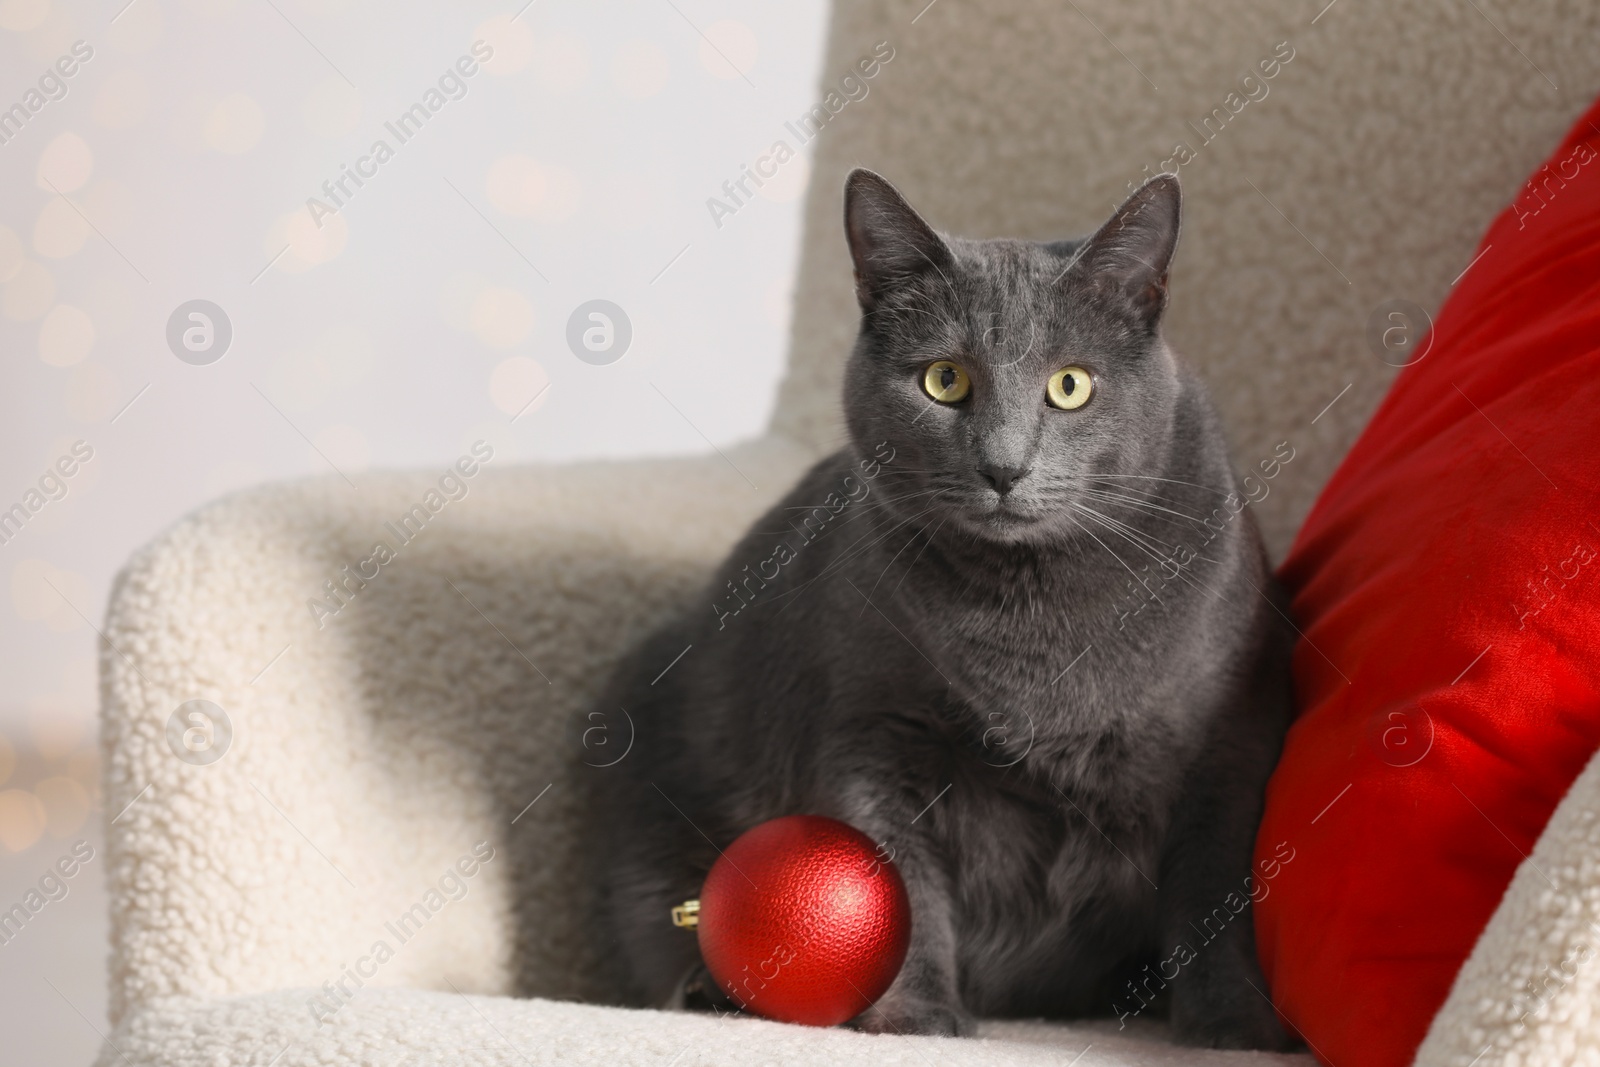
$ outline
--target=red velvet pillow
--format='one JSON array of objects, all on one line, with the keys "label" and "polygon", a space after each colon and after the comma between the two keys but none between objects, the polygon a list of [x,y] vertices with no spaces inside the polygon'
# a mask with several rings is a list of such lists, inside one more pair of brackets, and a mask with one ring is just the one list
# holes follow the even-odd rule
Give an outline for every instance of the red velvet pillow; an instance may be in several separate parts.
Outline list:
[{"label": "red velvet pillow", "polygon": [[1273,873],[1255,913],[1260,952],[1275,1002],[1324,1062],[1344,1067],[1399,1067],[1409,1064],[1459,969],[1555,807],[1600,742],[1600,150],[1600,108],[1597,103],[1494,224],[1438,316],[1430,347],[1396,379],[1386,400],[1325,489],[1281,570],[1303,633],[1293,661],[1300,713],[1271,782],[1257,848],[1258,869]]}]

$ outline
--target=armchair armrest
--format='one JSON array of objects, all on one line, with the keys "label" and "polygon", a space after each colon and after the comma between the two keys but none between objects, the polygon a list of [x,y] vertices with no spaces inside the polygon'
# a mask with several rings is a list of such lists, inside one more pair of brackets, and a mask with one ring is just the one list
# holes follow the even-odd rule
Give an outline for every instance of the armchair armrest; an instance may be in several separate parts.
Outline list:
[{"label": "armchair armrest", "polygon": [[583,755],[572,727],[620,654],[691,593],[753,518],[798,475],[810,455],[773,438],[721,458],[505,468],[470,457],[458,469],[315,479],[248,490],[190,514],[133,558],[114,586],[101,652],[112,932],[111,1020],[154,998],[235,996],[291,988],[321,989],[333,1011],[363,984],[448,989],[444,975],[464,992],[595,998],[608,990],[588,891],[580,884],[585,812],[570,778]]}]

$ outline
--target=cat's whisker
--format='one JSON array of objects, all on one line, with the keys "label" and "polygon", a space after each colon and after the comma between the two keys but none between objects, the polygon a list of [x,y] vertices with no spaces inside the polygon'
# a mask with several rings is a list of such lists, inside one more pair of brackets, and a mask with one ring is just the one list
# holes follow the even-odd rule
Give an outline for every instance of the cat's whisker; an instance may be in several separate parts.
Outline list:
[{"label": "cat's whisker", "polygon": [[919,314],[941,320],[941,316],[929,311],[905,306],[884,304],[867,312],[868,315],[877,314],[889,311]]},{"label": "cat's whisker", "polygon": [[[864,520],[875,523],[882,513],[872,513],[889,503],[901,503],[922,496],[932,495],[936,490],[928,490],[913,494],[907,494],[895,501],[881,501],[872,506],[853,509],[839,526],[824,527],[815,539],[823,539],[836,529],[853,528],[853,524],[859,520]],[[875,525],[844,551],[846,555],[852,552],[881,527]],[[803,588],[816,580],[815,578],[797,588]],[[787,592],[774,599],[779,599],[790,594]],[[893,518],[892,511],[887,517]]]},{"label": "cat's whisker", "polygon": [[[811,579],[773,599],[774,601],[788,596],[792,593],[798,594],[841,568],[846,563],[870,549],[892,534],[901,527],[932,511],[932,505],[902,520],[880,534],[881,527],[874,527],[843,551],[841,555]],[[796,601],[792,600],[776,614],[781,614]],[[879,534],[876,540],[865,544],[875,534]]]},{"label": "cat's whisker", "polygon": [[[1108,528],[1115,534],[1121,537],[1149,556],[1158,563],[1169,562],[1169,558],[1160,556],[1150,551],[1144,546],[1135,541],[1126,534],[1112,526]],[[1157,592],[1151,589],[1147,583],[1134,574],[1134,583],[1150,594],[1152,599],[1161,604],[1165,607],[1165,603]],[[1182,568],[1179,568],[1177,577],[1192,587],[1196,587],[1194,582],[1184,573]],[[1094,520],[1103,522],[1104,518],[1091,510],[1081,509],[1086,511]],[[1092,537],[1095,536],[1079,523],[1081,528]],[[1124,562],[1123,566],[1133,572]],[[1096,542],[1100,539],[1095,538]],[[1105,547],[1102,541],[1102,547]]]},{"label": "cat's whisker", "polygon": [[1197,523],[1186,523],[1182,521],[1169,518],[1160,514],[1153,514],[1131,505],[1105,501],[1100,498],[1092,497],[1095,502],[1104,506],[1120,507],[1127,507],[1134,512],[1134,517],[1139,519],[1162,524],[1167,527],[1173,527],[1184,533],[1195,533],[1198,527]]},{"label": "cat's whisker", "polygon": [[[1182,499],[1154,492],[1144,492],[1132,487],[1121,485],[1083,487],[1082,492],[1100,494],[1103,499],[1106,494],[1136,494],[1132,496],[1123,496],[1126,501],[1140,500],[1151,504],[1168,505],[1185,517],[1204,524],[1215,516],[1225,501],[1197,501]],[[1198,514],[1188,510],[1191,506],[1200,509]],[[1211,503],[1216,503],[1218,507],[1210,507]]]},{"label": "cat's whisker", "polygon": [[1116,478],[1157,481],[1187,486],[1226,496],[1228,491],[1223,489],[1186,480],[1157,476],[1115,473],[1101,473],[1093,476],[1096,480]]},{"label": "cat's whisker", "polygon": [[1119,563],[1133,578],[1136,584],[1140,584],[1138,575],[1120,556],[1088,528],[1072,516],[1068,516],[1069,520],[1099,545]]},{"label": "cat's whisker", "polygon": [[933,542],[947,520],[948,516],[941,519],[938,526],[934,528],[934,532],[927,537],[922,548],[902,576],[891,595],[896,597],[899,589],[920,560],[921,556]]},{"label": "cat's whisker", "polygon": [[[1129,530],[1141,537],[1142,541],[1167,549],[1173,547],[1149,531],[1117,518],[1111,517],[1097,507],[1092,507],[1081,501],[1069,501],[1069,506],[1085,512],[1108,523],[1112,523],[1122,530]],[[1159,518],[1153,516],[1149,518],[1157,518],[1159,522],[1172,522],[1163,518]]]},{"label": "cat's whisker", "polygon": [[1103,480],[1095,478],[1080,487],[1087,491],[1114,492],[1126,495],[1133,499],[1152,501],[1173,505],[1204,507],[1207,503],[1196,499],[1197,494],[1185,491],[1173,491],[1161,492],[1162,486],[1141,486]]},{"label": "cat's whisker", "polygon": [[927,496],[945,493],[947,489],[931,488],[903,494],[897,497],[881,499],[854,509],[851,521],[885,509]]},{"label": "cat's whisker", "polygon": [[[1120,524],[1106,516],[1090,508],[1079,507],[1086,513],[1105,524],[1115,533],[1127,540],[1143,551],[1159,564],[1174,564],[1170,548],[1159,541],[1153,542],[1165,549],[1170,549],[1166,555],[1157,555],[1136,541],[1123,530],[1117,528]],[[1191,575],[1186,567],[1179,565],[1176,569],[1175,577],[1191,587],[1205,591],[1218,598],[1225,600]]]},{"label": "cat's whisker", "polygon": [[933,510],[933,504],[929,506],[903,519],[885,531],[872,543],[860,548],[861,543],[878,531],[874,530],[863,536],[861,540],[849,547],[841,557],[833,562],[830,567],[819,574],[818,579],[829,573],[829,569],[836,569],[871,547],[879,543],[900,528]]},{"label": "cat's whisker", "polygon": [[906,542],[887,563],[867,595],[866,600],[858,614],[858,619],[864,612],[866,606],[870,605],[877,589],[888,572],[901,555],[926,529],[926,524],[919,531],[910,538]]},{"label": "cat's whisker", "polygon": [[1110,489],[1090,488],[1078,491],[1084,497],[1141,511],[1153,518],[1160,516],[1172,516],[1192,526],[1205,522],[1213,509],[1207,507],[1205,502],[1186,501],[1153,494],[1131,494]]},{"label": "cat's whisker", "polygon": [[1135,540],[1142,545],[1152,545],[1170,553],[1175,547],[1146,532],[1085,504],[1074,502],[1072,506],[1081,511],[1093,516],[1110,527],[1124,533],[1131,540]]},{"label": "cat's whisker", "polygon": [[[1101,500],[1118,502],[1130,507],[1177,516],[1189,523],[1200,523],[1204,521],[1201,517],[1182,511],[1152,503],[1150,498],[1130,497],[1100,489],[1084,488],[1077,492]],[[1183,525],[1170,520],[1164,520],[1176,525]]]},{"label": "cat's whisker", "polygon": [[877,498],[862,497],[860,501],[854,501],[839,512],[832,512],[826,502],[798,505],[786,505],[783,510],[796,511],[828,510],[832,514],[840,514],[847,510],[856,515],[871,509],[913,498],[923,493],[937,491],[935,488],[896,496],[886,496],[880,493]]},{"label": "cat's whisker", "polygon": [[[1112,525],[1110,529],[1143,550],[1155,560],[1165,574],[1166,565],[1175,567],[1175,574],[1169,576],[1169,580],[1174,577],[1182,581],[1193,588],[1204,589],[1206,588],[1191,577],[1186,567],[1177,564],[1173,557],[1176,546],[1167,546],[1159,542],[1154,542],[1164,550],[1164,554],[1157,554],[1135,541],[1124,531]],[[1087,509],[1099,522],[1114,523],[1108,517],[1091,509]]]},{"label": "cat's whisker", "polygon": [[[839,571],[844,563],[860,556],[894,533],[896,529],[932,510],[929,508],[905,520],[883,533],[876,541],[859,548],[855,544],[841,557],[811,579],[773,598],[770,602],[776,602],[792,595],[794,599],[774,613],[774,619],[799,600],[798,596],[831,574]],[[874,530],[863,536],[862,540],[872,536]]]},{"label": "cat's whisker", "polygon": [[[1227,602],[1227,598],[1218,593],[1192,575],[1188,566],[1178,565],[1174,577],[1193,588],[1206,592],[1220,601]],[[1074,505],[1098,520],[1109,523],[1115,521],[1093,510],[1076,505]],[[1170,554],[1164,557],[1155,555],[1145,550],[1149,554],[1159,563],[1175,563]],[[1135,543],[1139,547],[1136,542],[1112,526],[1112,531],[1118,533],[1131,543]],[[1218,562],[1196,554],[1194,558],[1204,560],[1208,562]],[[1155,597],[1159,603],[1159,597]]]}]

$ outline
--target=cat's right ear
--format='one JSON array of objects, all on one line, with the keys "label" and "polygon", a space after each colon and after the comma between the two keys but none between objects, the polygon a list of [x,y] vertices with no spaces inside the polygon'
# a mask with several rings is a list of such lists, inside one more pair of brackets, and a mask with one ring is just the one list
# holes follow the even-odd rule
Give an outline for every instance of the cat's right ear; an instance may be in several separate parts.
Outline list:
[{"label": "cat's right ear", "polygon": [[887,180],[869,170],[857,168],[846,179],[844,206],[846,236],[854,264],[856,294],[863,311],[871,311],[889,293],[928,271],[945,271],[954,265],[948,246]]}]

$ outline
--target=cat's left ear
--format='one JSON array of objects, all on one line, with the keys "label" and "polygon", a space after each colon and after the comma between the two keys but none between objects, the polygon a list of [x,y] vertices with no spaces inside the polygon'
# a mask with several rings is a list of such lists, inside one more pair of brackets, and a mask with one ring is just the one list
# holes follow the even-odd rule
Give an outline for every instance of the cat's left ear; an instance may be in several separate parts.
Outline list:
[{"label": "cat's left ear", "polygon": [[1181,211],[1181,191],[1175,175],[1163,174],[1146,181],[1080,249],[1070,275],[1089,284],[1118,309],[1153,327],[1166,306],[1168,270],[1178,242]]}]

